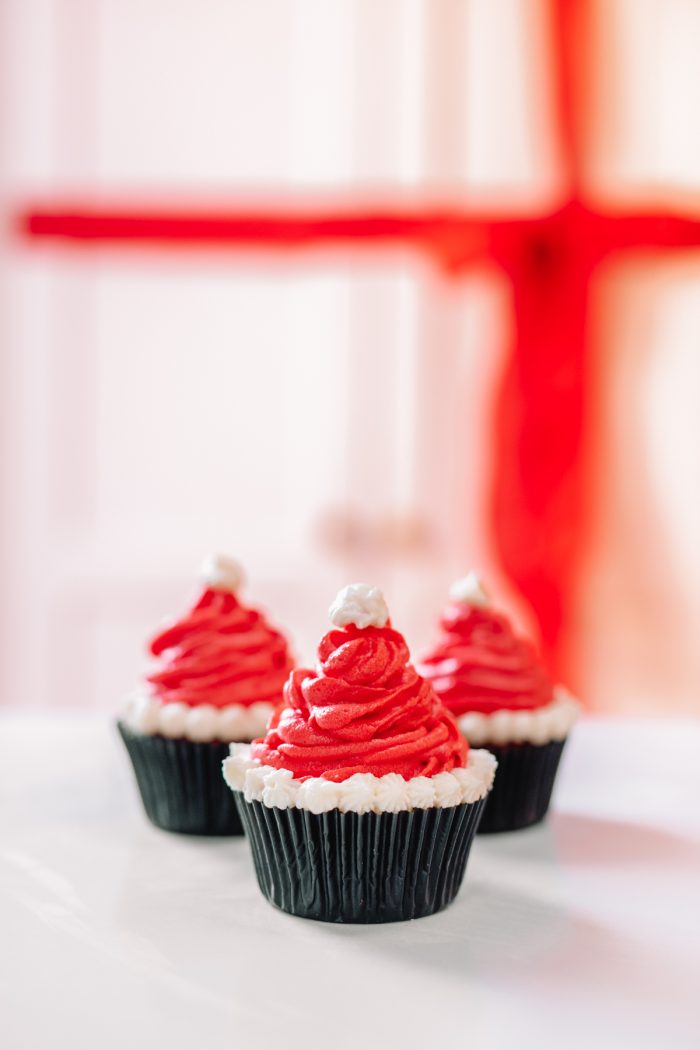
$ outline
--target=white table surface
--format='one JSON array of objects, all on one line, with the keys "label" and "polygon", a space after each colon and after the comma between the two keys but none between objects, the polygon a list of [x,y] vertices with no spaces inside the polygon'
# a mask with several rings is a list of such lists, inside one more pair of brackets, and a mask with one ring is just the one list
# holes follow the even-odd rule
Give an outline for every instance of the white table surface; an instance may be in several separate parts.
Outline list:
[{"label": "white table surface", "polygon": [[589,721],[578,726],[563,761],[554,810],[545,826],[510,835],[477,839],[460,896],[443,914],[409,923],[369,927],[339,927],[291,918],[269,906],[258,891],[245,839],[208,840],[170,835],[150,827],[142,813],[126,755],[110,724],[93,716],[21,716],[6,713],[0,720],[0,1041],[3,1050],[186,1048],[444,1047],[679,1048],[700,1046],[700,723]]}]

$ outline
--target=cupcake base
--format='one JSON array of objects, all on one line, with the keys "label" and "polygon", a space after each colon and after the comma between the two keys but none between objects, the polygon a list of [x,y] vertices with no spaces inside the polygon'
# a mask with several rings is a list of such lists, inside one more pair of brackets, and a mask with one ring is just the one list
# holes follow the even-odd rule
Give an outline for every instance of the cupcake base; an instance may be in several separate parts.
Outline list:
[{"label": "cupcake base", "polygon": [[395,813],[342,813],[337,809],[321,814],[295,808],[283,810],[255,801],[247,802],[241,792],[232,792],[251,847],[260,890],[273,905],[293,915],[325,922],[366,924],[395,922],[423,917],[442,910],[454,899],[462,882],[472,841],[484,808],[485,798],[472,804]]},{"label": "cupcake base", "polygon": [[242,835],[243,829],[231,792],[223,780],[221,766],[229,751],[229,744],[214,742],[199,743],[182,739],[169,739],[162,736],[137,734],[121,721],[116,724],[129,754],[147,817],[156,826],[164,830],[186,834],[205,835]]},{"label": "cupcake base", "polygon": [[566,741],[566,739],[541,745],[526,743],[515,743],[503,745],[485,744],[489,751],[496,757],[498,764],[497,773],[478,829],[479,833],[494,833],[521,829],[539,822],[545,817],[549,807],[557,770]]}]

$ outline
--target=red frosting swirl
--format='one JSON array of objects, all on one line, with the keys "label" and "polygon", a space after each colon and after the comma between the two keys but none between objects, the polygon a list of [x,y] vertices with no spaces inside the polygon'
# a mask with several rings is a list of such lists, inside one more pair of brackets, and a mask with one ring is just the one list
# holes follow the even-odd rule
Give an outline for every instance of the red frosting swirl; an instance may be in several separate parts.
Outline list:
[{"label": "red frosting swirl", "polygon": [[526,710],[546,705],[553,700],[553,685],[538,661],[531,645],[515,635],[508,619],[489,608],[479,608],[458,602],[449,604],[439,621],[443,634],[438,644],[420,661],[421,673],[432,682],[433,687],[447,708],[456,716],[472,711],[488,714],[500,710]]},{"label": "red frosting swirl", "polygon": [[162,667],[147,677],[154,694],[165,703],[179,702],[192,706],[206,703],[218,707],[234,704],[250,705],[261,700],[276,704],[280,702],[284,683],[292,666],[285,637],[269,625],[259,611],[243,607],[234,594],[224,590],[206,589],[197,603],[184,617],[157,635],[150,644],[151,653],[162,658]]},{"label": "red frosting swirl", "polygon": [[359,772],[380,776],[395,771],[407,780],[420,775],[430,776],[465,765],[468,749],[453,719],[443,707],[431,687],[408,662],[409,654],[404,638],[388,625],[383,628],[350,626],[330,631],[320,642],[318,671],[300,669],[293,671],[284,689],[285,703],[272,716],[265,738],[252,743],[252,755],[263,764],[291,770],[296,778],[320,777],[339,782]]}]

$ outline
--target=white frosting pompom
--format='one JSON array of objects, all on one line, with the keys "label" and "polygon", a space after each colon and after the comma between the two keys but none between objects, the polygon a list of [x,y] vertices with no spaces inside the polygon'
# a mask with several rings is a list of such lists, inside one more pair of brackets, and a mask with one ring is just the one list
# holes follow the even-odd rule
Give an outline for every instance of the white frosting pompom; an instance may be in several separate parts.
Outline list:
[{"label": "white frosting pompom", "polygon": [[363,583],[355,583],[348,585],[340,590],[329,610],[329,616],[332,623],[339,628],[352,624],[362,629],[371,626],[383,628],[389,619],[389,613],[383,594],[379,588]]},{"label": "white frosting pompom", "polygon": [[484,588],[480,578],[476,572],[470,571],[467,575],[454,582],[450,587],[449,594],[453,600],[479,608],[490,606],[490,599]]},{"label": "white frosting pompom", "polygon": [[215,590],[226,591],[234,594],[243,583],[243,573],[239,564],[231,558],[221,555],[212,555],[206,559],[200,570],[200,579],[203,585]]}]

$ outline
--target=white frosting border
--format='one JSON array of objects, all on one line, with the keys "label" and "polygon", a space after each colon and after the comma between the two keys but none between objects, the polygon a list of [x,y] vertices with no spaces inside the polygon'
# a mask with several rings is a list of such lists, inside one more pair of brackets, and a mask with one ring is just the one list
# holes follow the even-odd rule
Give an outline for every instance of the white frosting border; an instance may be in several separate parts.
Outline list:
[{"label": "white frosting border", "polygon": [[470,712],[458,717],[458,723],[461,731],[470,744],[478,747],[514,743],[528,743],[540,745],[564,739],[574,724],[580,712],[580,705],[562,686],[556,686],[552,703],[545,706],[529,710],[501,710],[488,714]]},{"label": "white frosting border", "polygon": [[495,757],[486,750],[470,750],[466,767],[428,777],[419,776],[408,781],[395,772],[379,777],[366,773],[357,773],[339,784],[321,777],[297,780],[291,771],[262,765],[250,756],[250,745],[232,743],[229,757],[222,762],[223,776],[230,789],[243,793],[247,802],[259,801],[269,808],[298,808],[318,814],[336,809],[342,812],[373,813],[396,812],[473,803],[485,797],[493,784],[497,763]]},{"label": "white frosting border", "polygon": [[135,692],[127,701],[124,719],[127,726],[135,733],[146,736],[160,735],[173,739],[185,739],[195,742],[205,742],[220,741],[226,743],[250,741],[264,735],[274,705],[268,702],[258,702],[248,705],[235,703],[221,707],[205,704],[191,706],[178,702],[166,703],[145,692]]}]

